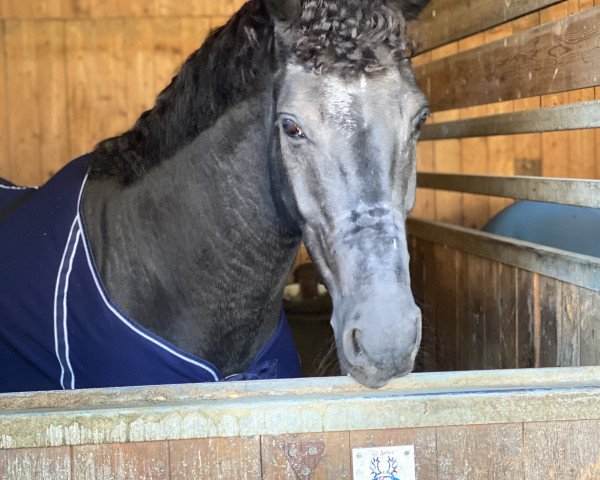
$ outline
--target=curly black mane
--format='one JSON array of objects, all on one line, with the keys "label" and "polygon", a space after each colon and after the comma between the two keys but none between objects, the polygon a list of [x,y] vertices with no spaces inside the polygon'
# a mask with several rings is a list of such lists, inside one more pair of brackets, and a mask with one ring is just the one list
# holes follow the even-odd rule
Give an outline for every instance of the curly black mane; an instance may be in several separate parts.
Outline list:
[{"label": "curly black mane", "polygon": [[[141,116],[132,129],[121,135],[101,142],[94,150],[90,178],[116,177],[125,185],[137,180],[148,170],[174,154],[208,128],[231,106],[263,88],[277,69],[279,60],[275,50],[274,23],[262,0],[249,0],[226,25],[212,32],[201,48],[191,55],[168,87],[158,96],[155,107]],[[316,73],[338,71],[343,75],[359,72],[374,72],[394,63],[410,54],[410,44],[406,37],[406,19],[412,19],[428,0],[301,0],[302,16],[286,27],[284,39],[279,39],[289,61],[295,62]]]},{"label": "curly black mane", "polygon": [[94,150],[90,178],[113,176],[119,178],[123,184],[129,184],[140,178],[145,172],[178,151],[181,147],[190,143],[201,132],[213,125],[229,106],[247,97],[250,92],[258,91],[272,74],[274,60],[273,23],[261,0],[251,0],[224,26],[212,32],[200,49],[190,56],[167,88],[159,94],[154,108],[144,113],[132,129],[119,136],[102,141]]}]

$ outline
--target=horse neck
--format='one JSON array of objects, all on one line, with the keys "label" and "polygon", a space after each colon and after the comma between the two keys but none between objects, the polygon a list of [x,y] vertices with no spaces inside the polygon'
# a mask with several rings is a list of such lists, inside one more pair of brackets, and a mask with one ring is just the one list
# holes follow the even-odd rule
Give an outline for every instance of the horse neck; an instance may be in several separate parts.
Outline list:
[{"label": "horse neck", "polygon": [[101,275],[109,294],[134,320],[182,349],[206,359],[216,365],[224,375],[238,373],[246,368],[276,328],[283,289],[300,240],[284,230],[276,212],[269,179],[270,145],[269,138],[272,134],[271,93],[257,96],[231,109],[211,128],[203,132],[195,141],[149,172],[135,184],[123,189],[110,181],[92,181],[86,188],[84,211],[90,234],[90,240]]}]

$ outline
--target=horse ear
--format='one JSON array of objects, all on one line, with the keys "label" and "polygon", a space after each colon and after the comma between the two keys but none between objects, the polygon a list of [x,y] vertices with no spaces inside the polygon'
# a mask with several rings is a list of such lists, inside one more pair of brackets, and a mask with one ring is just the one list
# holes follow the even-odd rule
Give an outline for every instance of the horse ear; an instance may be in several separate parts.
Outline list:
[{"label": "horse ear", "polygon": [[425,7],[429,4],[430,0],[400,0],[400,4],[402,12],[404,16],[407,21],[411,21],[417,19],[420,14]]},{"label": "horse ear", "polygon": [[268,11],[275,20],[286,22],[292,22],[301,16],[302,12],[302,7],[301,0],[265,0],[265,4]]}]

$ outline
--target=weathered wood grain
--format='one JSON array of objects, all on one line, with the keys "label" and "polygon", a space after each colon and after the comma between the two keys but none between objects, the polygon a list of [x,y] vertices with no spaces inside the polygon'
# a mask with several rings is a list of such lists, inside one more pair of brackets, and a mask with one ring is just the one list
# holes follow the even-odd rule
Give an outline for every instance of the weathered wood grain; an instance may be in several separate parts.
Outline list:
[{"label": "weathered wood grain", "polygon": [[76,480],[119,480],[123,479],[132,480],[137,479],[156,480],[169,479],[169,449],[168,442],[150,442],[144,443],[89,445],[73,447],[73,475]]},{"label": "weathered wood grain", "polygon": [[204,479],[202,478],[253,480],[261,480],[261,449],[259,436],[249,438],[230,438],[226,439],[218,438],[195,440],[171,441],[169,449],[170,473],[170,480]]},{"label": "weathered wood grain", "polygon": [[597,85],[600,74],[600,8],[593,8],[584,12],[510,37],[478,48],[436,61],[420,67],[416,71],[420,83],[430,98],[431,107],[435,111],[514,99],[588,87]]},{"label": "weathered wood grain", "polygon": [[584,289],[580,289],[579,293],[580,335],[580,364],[597,366],[600,365],[600,293]]},{"label": "weathered wood grain", "polygon": [[469,274],[468,255],[457,250],[458,259],[457,284],[456,288],[457,296],[457,315],[456,320],[457,342],[456,369],[462,371],[469,369],[471,352],[469,347],[471,335],[471,313],[469,310]]},{"label": "weathered wood grain", "polygon": [[69,91],[69,122],[71,126],[71,149],[74,157],[89,151],[100,141],[109,136],[113,136],[124,131],[130,126],[128,122],[127,92],[124,87],[130,60],[125,56],[126,48],[125,33],[127,29],[123,20],[94,21],[87,20],[68,23],[67,30]]},{"label": "weathered wood grain", "polygon": [[419,20],[412,27],[412,32],[419,40],[419,51],[423,52],[491,28],[503,23],[559,2],[561,0],[523,0],[516,2],[507,2],[503,0],[480,0],[475,2],[466,0],[433,0],[423,12]]},{"label": "weathered wood grain", "polygon": [[436,336],[436,319],[437,311],[436,298],[437,294],[436,290],[437,266],[434,253],[434,243],[419,241],[422,249],[423,267],[423,299],[422,312],[423,316],[422,325],[422,336],[421,353],[422,371],[428,372],[435,371],[437,367],[436,363],[438,356],[437,350],[438,346],[438,340]]},{"label": "weathered wood grain", "polygon": [[209,19],[198,19],[161,18],[124,21],[120,19],[96,21],[86,20],[69,22],[67,28],[69,95],[69,117],[71,128],[71,148],[74,157],[90,150],[99,141],[109,136],[118,134],[132,127],[136,119],[146,110],[152,107],[158,93],[167,87],[180,66],[191,53],[200,47],[209,30]]},{"label": "weathered wood grain", "polygon": [[486,259],[482,259],[485,281],[485,288],[483,294],[484,312],[485,322],[484,329],[485,349],[484,368],[489,369],[501,369],[501,347],[499,339],[501,321],[500,311],[498,301],[499,290],[498,283],[498,272],[499,264]]},{"label": "weathered wood grain", "polygon": [[373,431],[359,431],[350,433],[350,448],[367,448],[387,446],[414,445],[415,451],[415,457],[416,477],[420,480],[437,480],[436,443],[436,433],[435,428],[424,428],[422,429],[404,429],[398,430],[394,429]]},{"label": "weathered wood grain", "polygon": [[517,304],[516,308],[517,324],[517,368],[535,368],[534,323],[534,317],[535,313],[534,308],[536,300],[534,286],[534,274],[530,272],[518,269],[517,273],[516,286]]},{"label": "weathered wood grain", "polygon": [[499,351],[500,355],[500,364],[502,369],[512,369],[517,368],[517,300],[516,285],[517,271],[515,268],[501,264],[499,264],[497,272],[498,300],[497,298],[500,322],[498,340],[500,347]]},{"label": "weathered wood grain", "polygon": [[435,298],[433,299],[435,307],[436,364],[436,369],[440,371],[451,371],[456,370],[457,356],[457,325],[456,321],[457,313],[457,291],[458,259],[456,250],[450,249],[444,246],[436,245],[433,250],[435,266],[435,278],[428,280],[435,282]]},{"label": "weathered wood grain", "polygon": [[560,310],[558,317],[557,332],[557,365],[563,367],[580,366],[580,334],[582,321],[580,295],[580,288],[576,286],[564,283],[561,287],[561,300],[559,304]]},{"label": "weathered wood grain", "polygon": [[504,479],[511,480],[523,478],[522,423],[513,424],[487,425],[465,427],[461,426],[437,428],[437,451],[438,479],[464,479],[475,480],[492,478],[498,480]]},{"label": "weathered wood grain", "polygon": [[286,478],[302,480],[328,480],[334,478],[351,478],[352,474],[351,462],[349,452],[350,447],[349,432],[332,433],[288,435],[262,438],[262,474],[264,480],[276,480]]},{"label": "weathered wood grain", "polygon": [[[410,237],[409,243],[411,250],[411,281],[413,294],[417,305],[422,310],[422,339],[420,349],[416,361],[415,370],[420,372],[435,371],[435,344],[436,342],[435,331],[434,305],[427,302],[425,297],[427,269],[426,259],[432,250],[431,248],[427,248],[425,243],[415,237]],[[431,291],[426,294],[431,298]],[[429,276],[433,275],[430,271]]]},{"label": "weathered wood grain", "polygon": [[[569,151],[571,132],[546,132],[541,134],[543,152],[542,175],[546,177],[556,177],[561,178],[569,176],[570,149]],[[552,95],[546,95],[542,97],[542,107],[551,107],[568,103],[568,93],[560,93]]]},{"label": "weathered wood grain", "polygon": [[486,281],[484,301],[485,305],[485,342],[486,346],[485,357],[485,368],[501,369],[510,368],[516,368],[516,273],[514,268],[495,262],[483,260]]},{"label": "weathered wood grain", "polygon": [[[424,189],[419,189],[417,193],[415,206],[411,215],[432,220],[436,218],[436,212],[435,208],[436,204],[435,199],[435,191]],[[434,142],[430,141],[426,141],[417,143],[418,172],[430,172],[435,171],[434,158]]]},{"label": "weathered wood grain", "polygon": [[8,132],[9,146],[11,157],[9,161],[13,166],[10,180],[21,185],[33,185],[57,171],[68,156],[67,118],[65,113],[66,93],[64,89],[65,81],[65,59],[64,26],[62,22],[50,21],[44,23],[7,21],[5,33],[8,77],[7,78],[9,119]]},{"label": "weathered wood grain", "polygon": [[[513,137],[514,147],[514,172],[516,175],[529,176],[541,176],[542,157],[541,144],[541,134],[529,134],[517,135]],[[541,101],[539,97],[531,97],[533,98],[519,99],[514,101],[515,111],[520,111],[533,109],[537,109],[541,107]]]},{"label": "weathered wood grain", "polygon": [[554,367],[558,366],[558,329],[560,309],[561,293],[562,284],[556,280],[546,277],[540,276],[539,283],[539,301],[541,328],[541,342],[539,355],[541,367]]},{"label": "weathered wood grain", "polygon": [[[594,140],[595,134],[594,130],[576,130],[569,133],[569,158],[575,160],[570,162],[568,171],[566,177],[571,178],[596,179],[596,165]],[[594,100],[595,96],[593,87],[582,90],[577,90],[569,93],[569,103],[575,103]]]},{"label": "weathered wood grain", "polygon": [[486,368],[486,348],[485,295],[487,284],[486,271],[483,259],[471,255],[467,255],[466,259],[468,267],[467,281],[468,287],[467,315],[470,320],[470,334],[468,346],[470,354],[470,361],[469,368],[475,370]]},{"label": "weathered wood grain", "polygon": [[221,0],[217,2],[210,0],[181,0],[177,1],[165,0],[133,0],[126,2],[118,0],[4,0],[0,5],[0,18],[36,19],[63,18],[71,19],[78,18],[166,17],[200,17],[229,16],[242,6],[247,0]]},{"label": "weathered wood grain", "polygon": [[525,423],[523,432],[525,477],[529,480],[553,479],[594,480],[600,478],[600,421],[576,421],[569,422]]},{"label": "weathered wood grain", "polygon": [[71,456],[69,447],[57,447],[55,448],[21,449],[13,450],[0,450],[0,479],[5,480],[32,480],[47,479],[52,480],[56,479],[67,480],[73,478],[71,474]]}]

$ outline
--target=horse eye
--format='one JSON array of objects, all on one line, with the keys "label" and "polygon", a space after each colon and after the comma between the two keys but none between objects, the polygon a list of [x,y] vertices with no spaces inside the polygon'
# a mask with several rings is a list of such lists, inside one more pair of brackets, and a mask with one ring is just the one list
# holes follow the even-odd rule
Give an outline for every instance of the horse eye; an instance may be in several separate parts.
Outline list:
[{"label": "horse eye", "polygon": [[426,122],[428,118],[431,115],[428,113],[424,113],[419,119],[416,126],[418,132],[419,131],[420,131]]},{"label": "horse eye", "polygon": [[282,127],[285,134],[293,138],[306,138],[302,130],[297,123],[290,119],[283,119],[282,122]]}]

